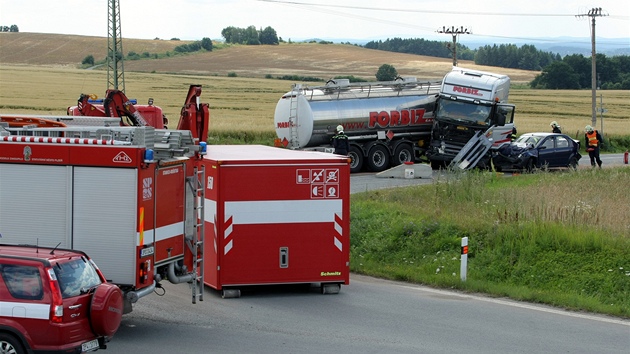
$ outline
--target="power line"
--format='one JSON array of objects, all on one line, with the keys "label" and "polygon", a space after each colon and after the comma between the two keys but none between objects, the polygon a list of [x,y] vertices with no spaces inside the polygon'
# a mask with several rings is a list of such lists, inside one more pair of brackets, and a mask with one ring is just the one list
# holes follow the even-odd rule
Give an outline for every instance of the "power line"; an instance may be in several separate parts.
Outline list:
[{"label": "power line", "polygon": [[479,15],[482,16],[508,16],[539,17],[574,17],[574,14],[550,14],[528,13],[506,13],[484,12],[466,12],[450,11],[428,10],[400,9],[392,8],[370,7],[360,6],[338,5],[325,4],[307,3],[291,1],[273,0],[258,0],[256,1],[284,4],[308,6],[325,7],[341,8],[380,11],[403,12],[407,13],[412,12],[418,13],[441,14]]},{"label": "power line", "polygon": [[[328,8],[338,8],[382,11],[426,13],[457,15],[455,14],[468,15],[503,16],[533,16],[550,17],[554,16],[559,17],[575,17],[575,14],[529,14],[478,12],[436,11],[438,10],[423,10],[383,8],[359,6],[337,5],[298,2],[294,1],[273,0],[255,0],[261,2],[274,3],[291,7],[303,9],[350,18],[385,24],[417,30],[429,32],[435,32],[433,28],[404,23],[399,21],[392,21],[381,18],[377,18],[359,15],[355,13],[349,13],[333,10]],[[471,36],[510,40],[518,40],[529,41],[534,40],[539,42],[554,43],[566,43],[566,40],[543,38],[505,36],[490,34],[471,33]],[[578,44],[584,42],[574,42]]]}]

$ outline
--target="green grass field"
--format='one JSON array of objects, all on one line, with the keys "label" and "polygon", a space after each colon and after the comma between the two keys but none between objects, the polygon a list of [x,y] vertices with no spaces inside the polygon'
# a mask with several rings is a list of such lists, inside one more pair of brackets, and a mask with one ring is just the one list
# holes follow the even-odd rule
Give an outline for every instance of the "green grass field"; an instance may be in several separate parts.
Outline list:
[{"label": "green grass field", "polygon": [[[569,172],[538,173],[509,177],[480,172],[453,176],[430,185],[368,192],[353,195],[351,199],[351,271],[387,278],[547,304],[574,310],[595,312],[630,318],[630,195],[626,190],[630,183],[630,169],[621,167],[612,169]],[[469,247],[467,282],[460,281],[460,254],[462,237],[468,237]]]}]

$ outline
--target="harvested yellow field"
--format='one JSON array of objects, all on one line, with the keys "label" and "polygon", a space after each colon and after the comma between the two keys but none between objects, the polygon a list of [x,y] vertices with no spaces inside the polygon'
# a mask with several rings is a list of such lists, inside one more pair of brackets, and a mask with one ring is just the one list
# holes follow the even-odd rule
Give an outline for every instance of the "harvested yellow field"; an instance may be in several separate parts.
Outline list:
[{"label": "harvested yellow field", "polygon": [[[337,76],[353,76],[373,81],[378,68],[383,64],[395,66],[400,76],[413,76],[421,80],[440,80],[451,68],[452,61],[448,59],[372,50],[351,45],[325,44],[286,43],[276,46],[231,46],[205,53],[177,56],[161,59],[125,61],[125,84],[127,96],[143,104],[151,97],[171,121],[170,126],[175,127],[189,84],[203,85],[202,101],[211,105],[211,129],[218,131],[274,131],[273,117],[277,101],[297,82],[274,79],[284,75],[319,78],[325,80]],[[106,52],[106,38],[26,33],[0,33],[0,112],[45,115],[64,115],[68,106],[75,105],[81,93],[103,96],[107,88],[107,73],[104,67],[89,70],[79,68],[81,60],[88,55],[94,55],[96,60]],[[517,106],[515,120],[519,133],[550,130],[549,123],[555,119],[569,135],[579,136],[587,123],[591,125],[591,90],[532,90],[524,88],[539,72],[480,66],[466,61],[459,61],[462,67],[507,74],[516,88],[511,89],[510,101]],[[630,135],[630,91],[598,91],[597,103],[605,108],[603,130],[605,134]],[[159,40],[142,40],[124,39],[124,51],[164,53],[186,42]],[[599,113],[597,127],[601,130]]]}]

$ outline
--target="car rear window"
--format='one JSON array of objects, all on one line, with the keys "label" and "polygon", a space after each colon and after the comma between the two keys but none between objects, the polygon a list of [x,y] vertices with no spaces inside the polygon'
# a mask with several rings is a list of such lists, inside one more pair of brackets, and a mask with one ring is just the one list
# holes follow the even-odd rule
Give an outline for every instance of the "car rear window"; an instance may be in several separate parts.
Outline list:
[{"label": "car rear window", "polygon": [[57,262],[53,267],[55,273],[59,283],[63,298],[65,298],[77,296],[102,283],[101,280],[97,272],[89,261],[83,257],[80,258],[76,258],[61,262],[62,261]]},{"label": "car rear window", "polygon": [[27,300],[41,300],[43,297],[43,290],[41,276],[38,268],[33,266],[0,264],[0,274],[13,298]]}]

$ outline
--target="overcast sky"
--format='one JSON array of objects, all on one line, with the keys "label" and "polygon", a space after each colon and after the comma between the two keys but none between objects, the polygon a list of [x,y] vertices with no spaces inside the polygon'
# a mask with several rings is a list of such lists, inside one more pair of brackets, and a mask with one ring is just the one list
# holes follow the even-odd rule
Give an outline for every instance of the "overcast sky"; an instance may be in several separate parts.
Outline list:
[{"label": "overcast sky", "polygon": [[[198,40],[202,38],[222,39],[221,30],[229,26],[244,28],[254,25],[257,29],[272,27],[281,39],[295,41],[314,38],[330,40],[338,39],[375,40],[395,37],[452,40],[451,35],[436,33],[438,29],[462,26],[471,33],[459,37],[460,43],[490,37],[499,42],[516,43],[528,39],[563,37],[590,38],[591,18],[586,16],[593,7],[602,8],[603,17],[596,17],[596,38],[600,41],[610,38],[630,38],[630,2],[626,0],[601,0],[597,2],[574,0],[557,1],[549,0],[500,1],[442,0],[393,0],[386,1],[366,0],[298,0],[294,1],[270,0],[119,0],[122,38]],[[109,0],[0,0],[0,26],[17,25],[20,32],[56,33],[107,37]]]}]

